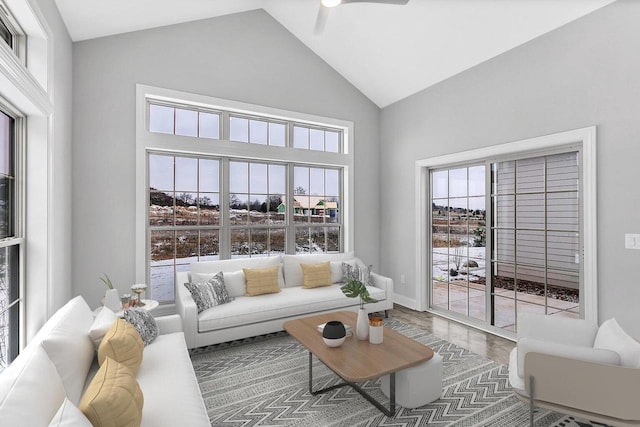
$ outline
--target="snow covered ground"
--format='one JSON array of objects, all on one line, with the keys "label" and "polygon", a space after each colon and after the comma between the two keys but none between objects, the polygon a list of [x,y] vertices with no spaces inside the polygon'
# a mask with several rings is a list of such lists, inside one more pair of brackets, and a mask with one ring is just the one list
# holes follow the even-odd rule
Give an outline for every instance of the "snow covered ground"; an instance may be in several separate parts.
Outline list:
[{"label": "snow covered ground", "polygon": [[[432,259],[432,276],[433,280],[442,281],[466,281],[468,276],[470,281],[486,277],[486,272],[485,247],[461,247],[462,251],[461,261],[458,275],[449,279],[451,269],[456,269],[455,260],[454,248],[449,249],[450,253],[447,255],[447,248],[434,248]],[[479,265],[476,267],[462,267],[466,261],[474,261]]]}]

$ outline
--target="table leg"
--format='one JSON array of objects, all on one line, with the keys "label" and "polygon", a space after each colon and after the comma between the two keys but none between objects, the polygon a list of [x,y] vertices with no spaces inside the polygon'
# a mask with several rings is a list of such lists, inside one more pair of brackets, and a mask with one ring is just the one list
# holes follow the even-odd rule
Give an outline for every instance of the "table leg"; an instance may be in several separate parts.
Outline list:
[{"label": "table leg", "polygon": [[312,356],[314,355],[309,351],[309,391],[311,395],[318,395],[339,388],[346,386],[350,386],[360,394],[388,417],[392,417],[395,415],[396,405],[395,395],[396,387],[396,379],[395,372],[390,374],[390,395],[389,410],[377,401],[358,385],[355,383],[350,382],[343,379],[344,382],[318,390],[313,391]]},{"label": "table leg", "polygon": [[312,369],[312,356],[313,356],[311,352],[309,352],[309,390],[310,394],[314,395],[314,393],[312,389],[312,376],[313,378]]},{"label": "table leg", "polygon": [[394,372],[390,374],[390,412],[391,414],[395,414],[396,404],[396,398],[395,394],[396,390],[396,373]]}]

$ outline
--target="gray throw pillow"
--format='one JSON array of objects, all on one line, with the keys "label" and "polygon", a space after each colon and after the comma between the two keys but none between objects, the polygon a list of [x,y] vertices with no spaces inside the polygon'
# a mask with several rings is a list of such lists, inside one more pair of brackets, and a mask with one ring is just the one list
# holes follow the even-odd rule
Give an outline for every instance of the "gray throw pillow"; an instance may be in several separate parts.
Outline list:
[{"label": "gray throw pillow", "polygon": [[349,263],[343,262],[342,264],[343,282],[347,282],[349,280],[358,280],[366,286],[372,286],[370,274],[372,269],[372,264],[367,267],[360,267],[357,263],[353,265]]},{"label": "gray throw pillow", "polygon": [[193,299],[196,304],[198,313],[212,307],[233,301],[234,298],[230,297],[224,283],[223,272],[219,272],[206,282],[200,283],[184,283],[184,285],[190,292]]},{"label": "gray throw pillow", "polygon": [[147,311],[142,308],[135,308],[131,309],[125,309],[123,315],[124,320],[133,325],[138,332],[145,346],[149,345],[159,334],[159,330],[156,322],[153,316]]}]

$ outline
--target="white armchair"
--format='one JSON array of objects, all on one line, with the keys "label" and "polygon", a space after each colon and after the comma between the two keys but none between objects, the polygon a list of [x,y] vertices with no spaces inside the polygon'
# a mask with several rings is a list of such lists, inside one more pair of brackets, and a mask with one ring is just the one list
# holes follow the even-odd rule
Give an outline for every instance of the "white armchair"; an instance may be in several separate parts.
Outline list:
[{"label": "white armchair", "polygon": [[509,380],[517,398],[530,405],[530,424],[533,425],[533,410],[536,406],[583,418],[616,426],[640,426],[640,406],[637,401],[640,391],[640,343],[625,334],[614,319],[610,319],[599,328],[594,322],[576,319],[529,314],[521,314],[518,318],[518,344],[510,355]]}]

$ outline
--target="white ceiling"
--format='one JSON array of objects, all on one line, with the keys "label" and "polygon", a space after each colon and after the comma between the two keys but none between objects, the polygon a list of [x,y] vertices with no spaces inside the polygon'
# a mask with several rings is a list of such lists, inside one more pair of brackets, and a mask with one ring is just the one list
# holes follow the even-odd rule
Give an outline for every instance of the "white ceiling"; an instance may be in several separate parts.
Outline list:
[{"label": "white ceiling", "polygon": [[404,6],[364,3],[345,4],[331,9],[324,32],[318,36],[313,31],[321,0],[55,0],[72,38],[76,41],[262,8],[380,107],[384,107],[478,64],[608,4],[615,0],[411,0]]}]

